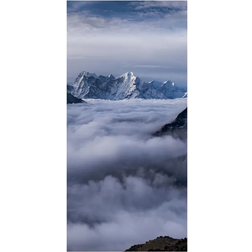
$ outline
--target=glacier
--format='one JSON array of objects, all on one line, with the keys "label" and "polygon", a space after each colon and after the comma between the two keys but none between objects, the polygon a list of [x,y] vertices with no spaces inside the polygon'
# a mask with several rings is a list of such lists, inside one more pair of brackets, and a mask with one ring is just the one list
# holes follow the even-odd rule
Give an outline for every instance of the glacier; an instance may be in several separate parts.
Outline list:
[{"label": "glacier", "polygon": [[118,100],[139,98],[146,99],[169,99],[182,98],[186,97],[187,93],[183,88],[176,86],[173,82],[169,81],[161,82],[153,80],[149,82],[143,82],[139,77],[134,75],[133,72],[128,72],[116,77],[111,74],[107,76],[100,75],[98,76],[94,73],[84,71],[79,74],[75,80],[71,85],[67,85],[67,89],[69,93],[76,97],[80,99],[95,99]]}]

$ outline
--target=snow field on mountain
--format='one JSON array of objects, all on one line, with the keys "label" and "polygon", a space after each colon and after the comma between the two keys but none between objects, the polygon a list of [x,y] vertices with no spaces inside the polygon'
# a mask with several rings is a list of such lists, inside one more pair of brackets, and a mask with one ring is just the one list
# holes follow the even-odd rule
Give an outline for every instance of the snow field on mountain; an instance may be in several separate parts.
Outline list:
[{"label": "snow field on mountain", "polygon": [[138,76],[134,76],[133,72],[128,72],[116,78],[112,75],[106,76],[98,76],[94,73],[83,71],[78,76],[74,82],[71,86],[73,90],[71,92],[75,97],[82,98],[91,98],[100,99],[117,100],[138,98],[149,99],[169,99],[182,98],[186,91],[182,88],[175,86],[175,84],[170,81],[160,82],[159,81],[143,82]]}]

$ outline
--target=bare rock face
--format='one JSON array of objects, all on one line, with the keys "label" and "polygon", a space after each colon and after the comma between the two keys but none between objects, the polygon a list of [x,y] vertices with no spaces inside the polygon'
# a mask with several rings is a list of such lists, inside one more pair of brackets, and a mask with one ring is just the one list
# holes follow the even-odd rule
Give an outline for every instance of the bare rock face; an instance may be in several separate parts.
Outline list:
[{"label": "bare rock face", "polygon": [[145,243],[146,244],[141,244],[135,245],[125,251],[187,251],[187,238],[181,239],[175,239],[171,237],[167,236],[160,236],[153,240],[151,240]]},{"label": "bare rock face", "polygon": [[68,93],[67,94],[67,104],[78,103],[86,103],[86,102],[80,99],[73,96],[72,94]]},{"label": "bare rock face", "polygon": [[173,82],[169,81],[161,82],[157,81],[143,82],[139,77],[134,75],[133,72],[128,72],[121,75],[115,78],[113,75],[106,76],[100,75],[98,76],[94,73],[90,73],[83,70],[77,77],[73,83],[67,87],[69,92],[73,95],[78,98],[84,98],[118,100],[139,98],[144,99],[170,99],[181,98],[185,97],[186,90],[180,87],[176,86]]},{"label": "bare rock face", "polygon": [[187,140],[187,108],[181,112],[176,118],[173,122],[165,125],[157,132],[152,135],[155,136],[171,135],[175,138],[178,138],[182,140]]}]

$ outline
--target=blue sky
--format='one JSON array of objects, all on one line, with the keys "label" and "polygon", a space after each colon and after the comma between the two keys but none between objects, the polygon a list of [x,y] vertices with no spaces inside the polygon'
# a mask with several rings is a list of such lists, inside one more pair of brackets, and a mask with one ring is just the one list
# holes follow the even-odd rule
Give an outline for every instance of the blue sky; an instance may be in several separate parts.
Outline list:
[{"label": "blue sky", "polygon": [[131,71],[145,81],[149,81],[153,79],[162,81],[169,80],[180,86],[186,86],[187,82],[187,3],[183,1],[170,2],[152,1],[112,1],[108,2],[104,1],[67,1],[67,51],[68,73],[68,82],[72,82],[80,72],[84,70],[105,75],[112,74],[116,76],[126,72]]}]

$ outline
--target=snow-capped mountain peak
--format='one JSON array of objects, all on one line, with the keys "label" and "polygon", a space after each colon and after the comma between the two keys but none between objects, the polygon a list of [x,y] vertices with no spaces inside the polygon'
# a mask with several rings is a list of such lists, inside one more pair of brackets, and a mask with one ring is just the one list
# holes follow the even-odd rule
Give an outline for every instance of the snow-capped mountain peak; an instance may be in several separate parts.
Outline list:
[{"label": "snow-capped mountain peak", "polygon": [[133,72],[127,72],[119,76],[119,78],[122,77],[126,79],[136,79],[136,76],[134,76]]},{"label": "snow-capped mountain peak", "polygon": [[139,77],[135,76],[133,72],[127,72],[115,78],[112,74],[106,76],[100,75],[98,76],[94,73],[83,71],[78,76],[73,84],[72,84],[70,89],[72,94],[76,97],[83,99],[84,98],[91,98],[104,99],[117,100],[133,98],[154,99],[167,99],[180,98],[184,97],[186,91],[181,88],[174,86],[174,83],[170,81],[161,82],[153,80],[150,82],[143,82]]},{"label": "snow-capped mountain peak", "polygon": [[97,78],[97,75],[95,73],[91,73],[86,71],[84,71],[83,70],[82,75],[88,77],[94,76],[93,77]]},{"label": "snow-capped mountain peak", "polygon": [[115,78],[111,73],[110,75],[106,76],[111,79],[115,79]]},{"label": "snow-capped mountain peak", "polygon": [[[168,81],[163,82],[163,84],[172,85],[172,82],[170,80],[166,80]],[[174,86],[174,85],[173,84],[173,86]]]}]

